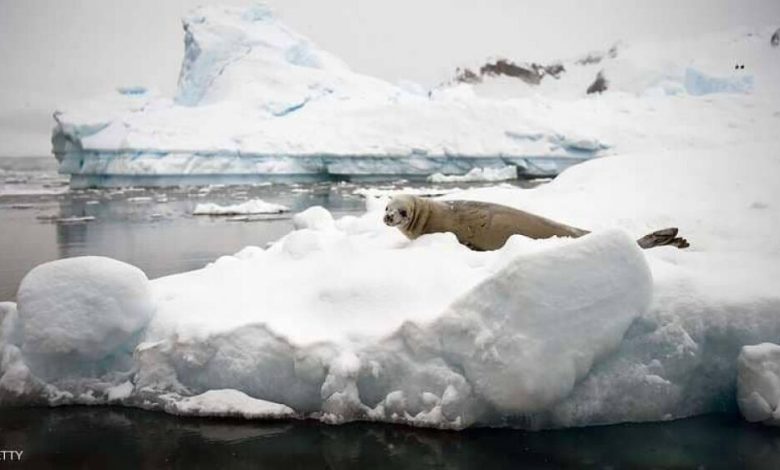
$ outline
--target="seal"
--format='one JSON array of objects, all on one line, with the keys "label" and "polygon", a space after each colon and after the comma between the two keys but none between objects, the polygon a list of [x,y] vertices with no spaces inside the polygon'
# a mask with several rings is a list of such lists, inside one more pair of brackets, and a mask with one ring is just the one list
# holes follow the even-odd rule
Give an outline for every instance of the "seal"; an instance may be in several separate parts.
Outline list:
[{"label": "seal", "polygon": [[[452,232],[461,244],[478,251],[496,250],[502,247],[510,236],[518,234],[536,239],[555,237],[571,237],[575,238],[588,234],[589,231],[557,222],[538,215],[501,205],[474,201],[436,201],[409,195],[400,195],[393,198],[388,204],[385,210],[384,221],[386,225],[396,227],[410,239],[415,239],[424,234],[443,232]],[[653,232],[641,238],[637,242],[641,248],[670,245],[685,249],[689,245],[686,239],[677,236],[679,229],[672,227]]]}]

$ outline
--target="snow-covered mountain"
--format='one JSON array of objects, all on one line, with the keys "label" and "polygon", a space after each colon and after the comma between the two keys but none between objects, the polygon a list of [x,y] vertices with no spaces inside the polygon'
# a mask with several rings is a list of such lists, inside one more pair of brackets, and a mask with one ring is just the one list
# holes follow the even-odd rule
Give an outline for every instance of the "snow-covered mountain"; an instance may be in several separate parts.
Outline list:
[{"label": "snow-covered mountain", "polygon": [[[745,129],[694,129],[694,133],[680,130],[681,110],[695,120],[721,113],[732,113],[730,98],[714,102],[693,98],[703,93],[752,93],[777,76],[777,66],[757,61],[770,46],[764,35],[732,36],[724,39],[731,57],[724,59],[723,44],[706,41],[678,50],[651,47],[619,48],[616,57],[596,57],[580,65],[563,64],[557,75],[548,72],[538,85],[517,87],[512,77],[496,76],[477,84],[454,83],[427,92],[414,84],[396,85],[352,71],[345,63],[279,22],[265,6],[200,8],[184,19],[185,53],[176,97],[168,98],[143,89],[129,88],[71,109],[56,111],[52,149],[75,186],[160,182],[162,176],[210,175],[215,178],[237,175],[266,175],[270,177],[392,175],[464,174],[472,168],[517,165],[520,174],[552,175],[575,162],[640,146],[664,146],[679,139],[744,138]],[[610,85],[606,96],[591,97],[584,91],[602,69]],[[735,71],[732,62],[746,62],[748,69]]]}]

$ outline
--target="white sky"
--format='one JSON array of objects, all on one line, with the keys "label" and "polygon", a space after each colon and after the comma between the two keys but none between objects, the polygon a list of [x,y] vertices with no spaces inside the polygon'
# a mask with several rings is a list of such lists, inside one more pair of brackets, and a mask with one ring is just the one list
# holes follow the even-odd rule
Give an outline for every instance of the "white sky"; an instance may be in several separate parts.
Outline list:
[{"label": "white sky", "polygon": [[[410,79],[429,86],[449,78],[456,66],[475,63],[489,56],[501,55],[520,60],[548,60],[576,56],[590,50],[606,48],[617,41],[661,37],[667,38],[741,26],[780,26],[780,0],[343,0],[268,0],[279,17],[292,27],[350,63],[354,70],[391,80]],[[146,85],[173,94],[183,51],[182,14],[197,4],[221,2],[214,0],[0,0],[0,155],[48,155],[52,111],[59,106],[125,85]]]}]

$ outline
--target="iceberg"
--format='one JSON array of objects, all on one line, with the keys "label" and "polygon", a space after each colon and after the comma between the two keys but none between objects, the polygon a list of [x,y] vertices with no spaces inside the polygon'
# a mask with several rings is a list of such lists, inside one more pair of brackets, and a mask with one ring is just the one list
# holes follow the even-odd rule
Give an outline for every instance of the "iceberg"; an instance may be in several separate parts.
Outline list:
[{"label": "iceberg", "polygon": [[231,215],[254,214],[277,214],[289,211],[288,207],[281,205],[267,202],[260,199],[254,199],[238,204],[225,206],[213,203],[198,203],[193,211],[193,215]]},{"label": "iceberg", "polygon": [[474,182],[491,182],[512,180],[517,178],[517,168],[512,166],[500,168],[474,168],[464,175],[446,175],[439,173],[434,174],[428,177],[427,181],[434,183]]},{"label": "iceberg", "polygon": [[[184,18],[185,50],[176,95],[170,98],[144,87],[122,87],[112,94],[55,111],[52,145],[61,173],[70,175],[72,186],[139,186],[333,179],[420,178],[434,174],[463,175],[476,168],[515,167],[519,177],[550,177],[575,164],[601,156],[652,149],[727,144],[748,140],[758,126],[771,134],[771,118],[754,123],[754,109],[735,105],[728,95],[740,94],[762,108],[780,80],[780,70],[765,43],[771,30],[748,34],[729,32],[665,44],[653,43],[622,44],[601,55],[561,62],[537,84],[503,74],[487,74],[475,83],[454,80],[428,90],[404,80],[398,85],[353,71],[341,60],[283,24],[264,5],[216,6],[200,7]],[[596,76],[604,76],[610,87],[596,97],[585,92]],[[724,68],[724,56],[749,61],[747,69]]]},{"label": "iceberg", "polygon": [[[0,380],[2,402],[14,402],[43,399],[51,403],[117,403],[162,409],[175,414],[258,417],[311,417],[332,423],[356,420],[378,420],[457,429],[503,416],[542,410],[571,393],[574,386],[597,362],[616,349],[632,321],[648,308],[652,292],[651,274],[640,250],[629,236],[619,231],[606,231],[577,240],[553,240],[544,248],[519,240],[494,253],[472,253],[448,234],[399,246],[396,232],[388,230],[377,240],[354,235],[371,223],[379,228],[379,210],[360,219],[332,221],[323,209],[312,209],[297,216],[298,229],[267,250],[246,249],[205,269],[149,282],[137,269],[117,261],[96,257],[75,258],[47,263],[32,270],[20,288],[19,303],[2,326],[15,338],[4,348],[5,372]],[[591,272],[607,264],[611,271],[594,277]],[[370,266],[395,264],[383,273]],[[113,298],[100,297],[103,291],[115,293]]]},{"label": "iceberg", "polygon": [[[520,175],[547,176],[604,152],[606,144],[584,149],[551,138],[563,132],[567,141],[587,140],[599,142],[595,135],[584,135],[575,129],[550,131],[521,108],[500,100],[478,99],[467,89],[438,90],[428,94],[408,85],[399,86],[352,71],[345,63],[278,21],[264,5],[240,7],[212,6],[199,8],[184,18],[185,50],[176,96],[170,99],[142,87],[125,87],[112,94],[54,114],[53,149],[62,173],[71,175],[72,186],[161,185],[209,181],[244,182],[259,178],[284,181],[326,178],[356,178],[373,175],[423,177],[433,173],[463,174],[475,167],[516,166]],[[549,134],[551,139],[516,139],[513,135],[531,132]]]}]

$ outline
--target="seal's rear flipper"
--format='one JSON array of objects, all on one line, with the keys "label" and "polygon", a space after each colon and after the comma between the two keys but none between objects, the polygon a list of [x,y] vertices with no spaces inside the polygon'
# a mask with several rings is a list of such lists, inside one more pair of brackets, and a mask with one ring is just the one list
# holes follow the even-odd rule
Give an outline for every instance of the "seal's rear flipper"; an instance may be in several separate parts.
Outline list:
[{"label": "seal's rear flipper", "polygon": [[656,231],[642,237],[637,242],[641,248],[645,249],[659,246],[670,245],[682,249],[690,246],[687,240],[681,237],[677,237],[678,231],[677,227],[673,227]]}]

